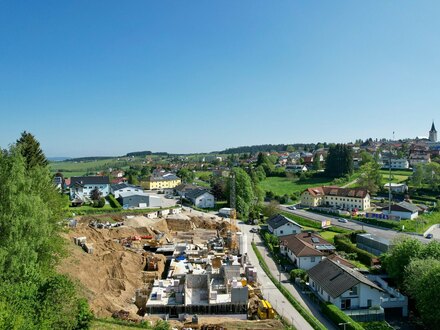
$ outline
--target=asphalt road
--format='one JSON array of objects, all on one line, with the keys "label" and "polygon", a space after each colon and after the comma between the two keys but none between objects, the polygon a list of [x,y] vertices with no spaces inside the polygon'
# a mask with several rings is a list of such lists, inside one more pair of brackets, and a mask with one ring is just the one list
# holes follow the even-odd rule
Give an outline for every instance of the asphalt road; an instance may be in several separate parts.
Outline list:
[{"label": "asphalt road", "polygon": [[258,281],[261,285],[261,290],[264,297],[268,300],[278,313],[284,317],[288,322],[294,325],[297,329],[312,330],[311,326],[293,306],[289,302],[268,277],[259,264],[259,262],[252,248],[252,237],[256,244],[262,244],[262,243],[258,234],[253,235],[249,232],[252,227],[241,222],[237,223],[242,232],[247,235],[247,253],[251,263],[257,270]]},{"label": "asphalt road", "polygon": [[351,230],[364,230],[369,233],[386,239],[391,240],[399,236],[409,236],[418,239],[427,244],[430,240],[425,238],[420,235],[414,235],[406,233],[398,232],[393,230],[370,225],[355,221],[350,220],[346,223],[339,222],[336,217],[329,215],[323,215],[310,212],[301,209],[293,210],[287,209],[287,206],[279,206],[282,210],[305,218],[319,222],[326,220],[330,220],[333,226],[345,228]]}]

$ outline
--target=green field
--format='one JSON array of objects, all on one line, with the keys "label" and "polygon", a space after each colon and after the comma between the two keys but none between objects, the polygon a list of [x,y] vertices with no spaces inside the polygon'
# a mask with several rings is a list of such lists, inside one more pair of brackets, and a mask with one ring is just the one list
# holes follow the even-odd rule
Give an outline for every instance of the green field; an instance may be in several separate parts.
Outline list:
[{"label": "green field", "polygon": [[[402,171],[391,171],[391,182],[394,183],[400,183],[404,182],[411,176],[412,172],[408,171],[404,171],[400,170]],[[381,170],[380,173],[382,174],[382,178],[384,182],[389,182],[389,171],[385,170]]]},{"label": "green field", "polygon": [[283,195],[287,194],[289,195],[295,192],[301,192],[306,189],[310,187],[326,185],[331,185],[333,180],[328,178],[311,178],[301,181],[301,182],[297,179],[293,179],[285,177],[268,177],[260,183],[260,187],[265,191],[271,191],[277,195]]},{"label": "green field", "polygon": [[[103,159],[91,161],[80,161],[78,162],[74,161],[50,162],[49,166],[52,173],[61,172],[66,177],[79,176],[84,175],[88,173],[95,173],[102,170],[107,170],[110,168],[116,169],[121,169],[128,168],[128,166],[137,162],[135,161],[130,161],[130,162],[125,159],[118,160],[117,158],[110,158],[108,159]],[[138,159],[137,163],[141,163]]]}]

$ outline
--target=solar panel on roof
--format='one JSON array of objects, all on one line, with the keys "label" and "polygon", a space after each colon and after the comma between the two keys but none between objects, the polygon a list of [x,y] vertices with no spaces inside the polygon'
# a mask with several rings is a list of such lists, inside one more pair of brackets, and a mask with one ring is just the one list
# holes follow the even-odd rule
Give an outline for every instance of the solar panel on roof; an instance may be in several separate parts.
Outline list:
[{"label": "solar panel on roof", "polygon": [[313,243],[319,243],[320,242],[318,238],[314,237],[311,238],[313,239],[311,239]]}]

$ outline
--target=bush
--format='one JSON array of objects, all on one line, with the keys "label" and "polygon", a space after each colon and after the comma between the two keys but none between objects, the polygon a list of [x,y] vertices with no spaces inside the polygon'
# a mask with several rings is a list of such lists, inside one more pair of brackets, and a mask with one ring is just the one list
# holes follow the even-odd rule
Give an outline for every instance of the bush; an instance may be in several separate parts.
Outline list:
[{"label": "bush", "polygon": [[111,207],[115,209],[121,209],[122,207],[119,202],[113,195],[109,194],[107,197],[108,200]]},{"label": "bush", "polygon": [[321,302],[320,304],[322,312],[330,318],[330,320],[334,322],[335,324],[346,323],[346,325],[345,329],[350,330],[363,330],[364,328],[350,317],[347,315],[336,306],[333,304],[326,302]]},{"label": "bush", "polygon": [[295,280],[296,278],[300,278],[300,279],[305,281],[307,278],[307,272],[305,270],[301,269],[292,269],[290,273],[291,280]]},{"label": "bush", "polygon": [[346,236],[342,235],[337,235],[334,237],[334,241],[336,249],[339,250],[343,251],[347,253],[356,253],[357,255],[357,259],[361,262],[366,265],[372,265],[372,260],[376,258],[374,255],[357,247],[352,243],[350,242]]}]

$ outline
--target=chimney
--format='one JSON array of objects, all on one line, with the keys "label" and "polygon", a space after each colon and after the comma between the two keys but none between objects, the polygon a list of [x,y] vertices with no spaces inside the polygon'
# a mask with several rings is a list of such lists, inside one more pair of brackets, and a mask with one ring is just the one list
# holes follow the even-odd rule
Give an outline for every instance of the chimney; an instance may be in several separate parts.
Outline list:
[{"label": "chimney", "polygon": [[308,231],[308,237],[311,237],[311,233],[312,235],[311,231]]}]

